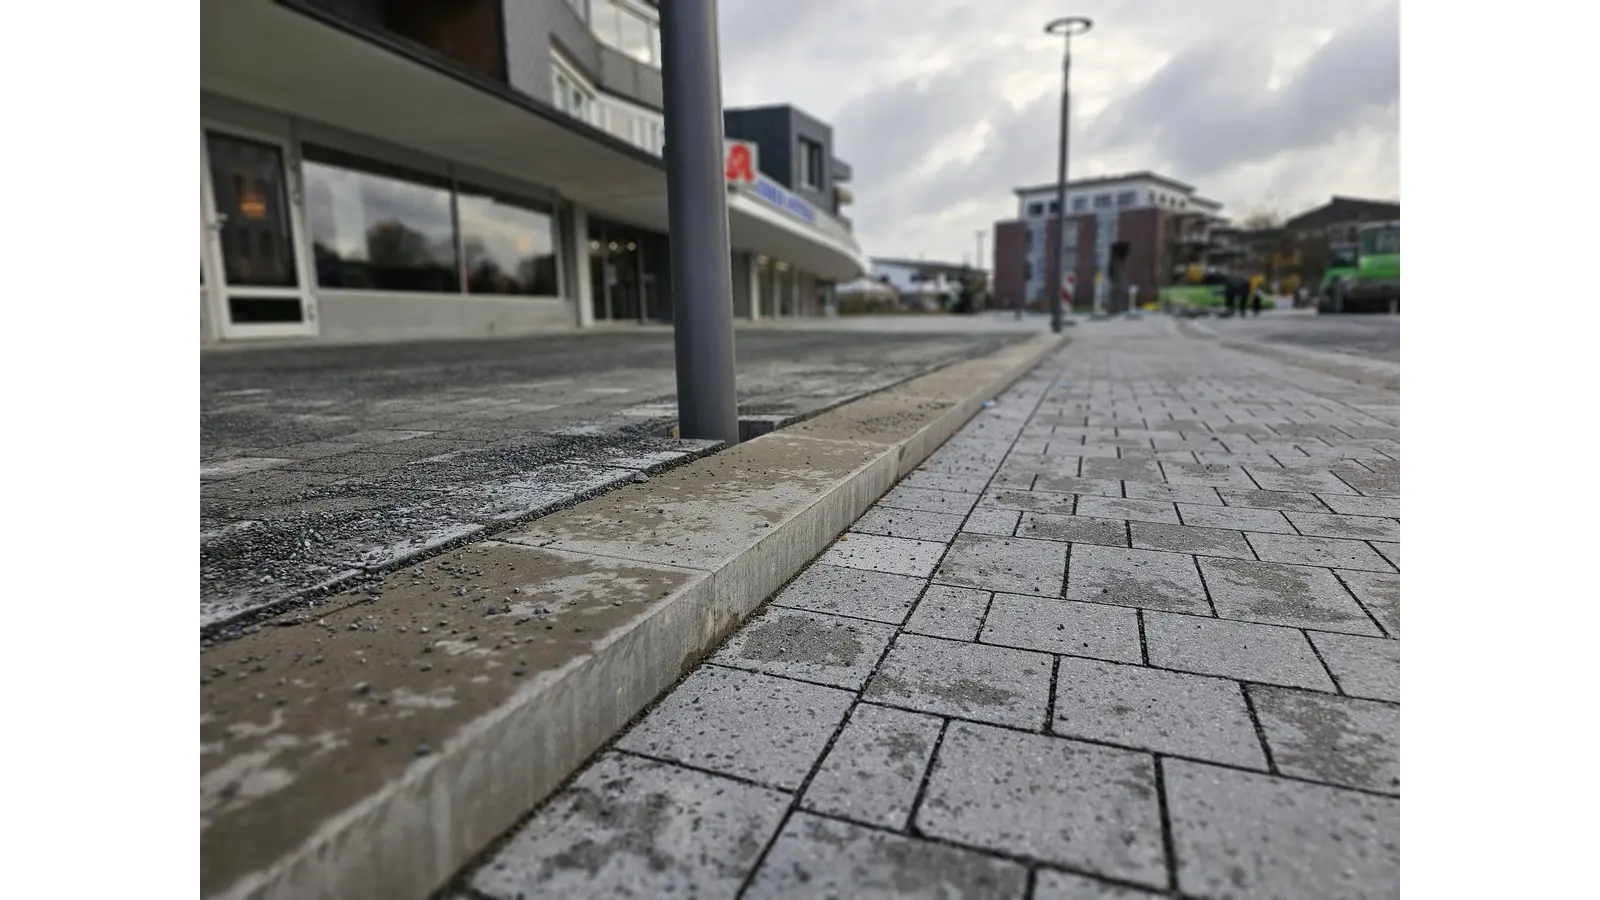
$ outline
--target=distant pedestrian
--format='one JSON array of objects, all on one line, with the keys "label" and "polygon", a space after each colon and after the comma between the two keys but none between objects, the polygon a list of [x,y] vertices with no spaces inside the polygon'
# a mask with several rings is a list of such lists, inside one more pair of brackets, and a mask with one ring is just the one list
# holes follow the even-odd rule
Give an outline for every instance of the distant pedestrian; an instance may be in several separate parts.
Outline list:
[{"label": "distant pedestrian", "polygon": [[1251,294],[1251,312],[1253,316],[1259,316],[1263,307],[1263,296],[1262,292],[1259,288]]}]

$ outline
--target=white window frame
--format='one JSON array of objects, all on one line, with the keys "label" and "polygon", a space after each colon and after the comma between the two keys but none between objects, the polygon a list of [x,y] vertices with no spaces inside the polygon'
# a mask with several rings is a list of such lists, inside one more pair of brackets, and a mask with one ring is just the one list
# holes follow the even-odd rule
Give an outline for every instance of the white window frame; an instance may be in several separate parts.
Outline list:
[{"label": "white window frame", "polygon": [[[556,108],[577,119],[593,126],[602,127],[600,92],[588,80],[578,73],[577,69],[558,54],[552,53],[552,93]],[[577,94],[581,95],[586,105],[586,115],[579,115],[567,108],[561,84],[565,80]]]}]

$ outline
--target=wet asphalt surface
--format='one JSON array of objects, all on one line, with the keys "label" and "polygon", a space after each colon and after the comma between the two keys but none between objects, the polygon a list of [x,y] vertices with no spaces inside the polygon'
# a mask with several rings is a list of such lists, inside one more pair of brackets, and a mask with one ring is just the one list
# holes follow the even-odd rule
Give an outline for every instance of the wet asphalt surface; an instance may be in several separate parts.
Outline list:
[{"label": "wet asphalt surface", "polygon": [[[710,452],[715,445],[673,438],[675,385],[672,334],[664,328],[493,340],[212,352],[201,355],[201,633],[216,637],[259,616],[334,590],[357,589],[365,577],[580,501]],[[796,328],[759,327],[738,331],[736,347],[741,423],[753,432],[768,430],[956,361],[986,354],[1040,330],[1041,321],[1021,326],[942,317],[943,323],[852,320],[833,328],[811,322]]]},{"label": "wet asphalt surface", "polygon": [[1319,315],[1305,310],[1266,311],[1260,316],[1241,320],[1212,318],[1203,321],[1219,335],[1239,337],[1270,344],[1291,344],[1326,351],[1352,354],[1394,362],[1400,360],[1400,321],[1398,316],[1382,315]]}]

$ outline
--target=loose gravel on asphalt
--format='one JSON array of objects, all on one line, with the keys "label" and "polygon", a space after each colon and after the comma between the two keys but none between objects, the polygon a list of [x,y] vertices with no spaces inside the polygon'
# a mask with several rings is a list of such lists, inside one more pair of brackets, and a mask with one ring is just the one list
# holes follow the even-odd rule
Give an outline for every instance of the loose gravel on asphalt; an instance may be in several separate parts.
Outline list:
[{"label": "loose gravel on asphalt", "polygon": [[461,881],[485,897],[1229,897],[1351,900],[1399,895],[1398,394],[1189,338],[1159,318],[1085,324],[1067,349],[1029,374],[934,455]]},{"label": "loose gravel on asphalt", "polygon": [[[403,345],[224,351],[202,356],[200,584],[203,632],[327,588],[358,585],[362,576],[565,506],[712,451],[715,444],[664,437],[676,417],[672,333],[657,328],[634,331]],[[760,429],[814,413],[961,359],[987,354],[1036,330],[979,326],[951,332],[965,320],[941,316],[943,330],[882,323],[740,330],[737,339],[740,417]]]}]

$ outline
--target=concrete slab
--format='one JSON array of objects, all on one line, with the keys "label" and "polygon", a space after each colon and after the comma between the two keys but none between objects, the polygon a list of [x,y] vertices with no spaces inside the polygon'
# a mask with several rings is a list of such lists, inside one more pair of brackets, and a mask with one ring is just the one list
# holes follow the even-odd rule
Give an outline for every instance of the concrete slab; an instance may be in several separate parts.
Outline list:
[{"label": "concrete slab", "polygon": [[1398,640],[1316,632],[1309,632],[1308,636],[1320,654],[1341,689],[1352,696],[1398,703],[1400,699],[1400,649]]},{"label": "concrete slab", "polygon": [[1394,572],[1394,567],[1363,541],[1355,540],[1275,534],[1246,534],[1247,538],[1258,556],[1264,561],[1310,566],[1386,572]]},{"label": "concrete slab", "polygon": [[995,594],[984,622],[981,640],[986,643],[1052,653],[1136,663],[1142,659],[1137,611],[1129,608],[1010,594]]},{"label": "concrete slab", "polygon": [[739,630],[711,657],[712,661],[723,665],[856,690],[860,689],[895,633],[895,627],[886,624],[777,607],[772,607],[753,618]]},{"label": "concrete slab", "polygon": [[615,744],[619,749],[756,781],[788,791],[796,791],[847,713],[855,697],[846,691],[788,680],[754,672],[708,666],[696,670]]},{"label": "concrete slab", "polygon": [[939,585],[930,585],[915,611],[905,624],[905,631],[936,637],[965,641],[975,641],[991,598],[990,592]]},{"label": "concrete slab", "polygon": [[1066,582],[1065,597],[1070,600],[1112,604],[1152,609],[1210,614],[1211,609],[1193,557],[1185,555],[1146,550],[1124,549],[1074,544]]},{"label": "concrete slab", "polygon": [[1144,615],[1146,645],[1150,663],[1163,668],[1253,682],[1306,688],[1331,692],[1336,688],[1318,660],[1303,632],[1283,627],[1151,612]]},{"label": "concrete slab", "polygon": [[933,577],[939,583],[984,590],[1059,596],[1066,567],[1067,545],[1055,542],[962,533],[954,539]]},{"label": "concrete slab", "polygon": [[1291,897],[1306,900],[1345,900],[1397,896],[1400,876],[1399,800],[1174,759],[1164,764],[1165,787],[1177,862],[1178,886],[1188,896]]},{"label": "concrete slab", "polygon": [[1249,561],[1207,558],[1198,561],[1218,615],[1224,618],[1369,635],[1381,634],[1330,571],[1318,568]]},{"label": "concrete slab", "polygon": [[1038,731],[1045,723],[1053,662],[1046,654],[951,641],[902,633],[861,694],[864,700],[940,715],[953,716]]},{"label": "concrete slab", "polygon": [[1333,785],[1399,794],[1399,738],[1400,716],[1398,705],[1369,700],[1256,685],[1247,687],[1278,772]]},{"label": "concrete slab", "polygon": [[1263,770],[1268,764],[1239,684],[1227,680],[1085,659],[1063,658],[1059,664],[1050,733]]},{"label": "concrete slab", "polygon": [[[786,813],[790,798],[781,792],[693,770],[610,752],[557,796],[472,878],[472,888],[498,900],[540,897],[587,898],[689,896],[704,892],[735,893]],[[570,825],[582,823],[576,841]],[[708,851],[698,846],[702,840],[715,845]]]},{"label": "concrete slab", "polygon": [[945,545],[937,541],[915,540],[852,532],[838,539],[820,558],[821,563],[842,567],[926,578],[938,563],[945,550]]},{"label": "concrete slab", "polygon": [[967,850],[915,840],[903,836],[798,812],[789,820],[743,897],[806,900],[819,897],[878,899],[902,898],[997,900],[1025,900],[1027,893],[1027,869],[1020,864]]},{"label": "concrete slab", "polygon": [[835,614],[896,624],[903,623],[917,602],[925,583],[921,578],[839,567],[819,563],[811,566],[772,600],[774,605]]},{"label": "concrete slab", "polygon": [[1016,530],[1017,537],[1066,542],[1093,544],[1116,547],[1128,547],[1128,523],[1121,519],[1086,516],[1060,516],[1038,513],[1026,513],[1022,515]]},{"label": "concrete slab", "polygon": [[1153,758],[1148,754],[962,722],[951,723],[932,770],[925,799],[915,819],[921,832],[974,847],[991,848],[1081,870],[1162,888],[1167,880]]},{"label": "concrete slab", "polygon": [[[1398,574],[1345,570],[1338,570],[1336,574],[1340,580],[1381,625],[1390,637],[1398,638],[1400,634],[1400,578]],[[1398,554],[1396,550],[1394,562],[1398,565]]]},{"label": "concrete slab", "polygon": [[801,804],[806,809],[894,830],[902,830],[906,825],[944,724],[938,717],[862,703],[855,708],[804,794]]}]

